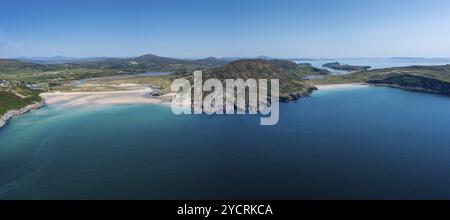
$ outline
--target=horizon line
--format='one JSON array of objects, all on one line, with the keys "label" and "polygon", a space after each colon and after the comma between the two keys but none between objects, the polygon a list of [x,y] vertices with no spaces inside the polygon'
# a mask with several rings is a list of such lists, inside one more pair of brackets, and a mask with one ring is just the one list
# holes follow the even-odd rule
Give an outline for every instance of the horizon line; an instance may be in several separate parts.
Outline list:
[{"label": "horizon line", "polygon": [[151,53],[145,53],[145,54],[130,56],[108,56],[104,55],[100,56],[68,56],[64,55],[44,56],[24,56],[4,57],[0,57],[0,59],[13,59],[17,60],[24,59],[49,59],[53,58],[70,59],[82,59],[105,58],[117,58],[121,59],[134,58],[147,55],[152,55],[160,57],[179,59],[187,60],[191,60],[211,58],[222,59],[232,58],[241,59],[255,59],[259,58],[276,59],[280,59],[289,60],[293,59],[306,60],[310,59],[313,60],[323,60],[330,59],[328,60],[347,59],[450,59],[450,57],[444,57],[410,56],[406,56],[372,57],[367,57],[363,56],[359,57],[358,56],[350,57],[300,57],[293,56],[289,57],[280,57],[267,55],[247,56],[238,56],[240,55],[232,56],[214,56],[192,57],[185,57],[169,56],[159,55]]}]

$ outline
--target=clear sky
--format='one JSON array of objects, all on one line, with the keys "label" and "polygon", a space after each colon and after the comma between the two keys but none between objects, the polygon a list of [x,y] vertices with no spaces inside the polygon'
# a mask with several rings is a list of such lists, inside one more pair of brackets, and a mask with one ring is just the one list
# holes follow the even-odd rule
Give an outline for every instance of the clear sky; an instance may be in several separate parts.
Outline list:
[{"label": "clear sky", "polygon": [[115,0],[104,1],[66,0],[53,1],[47,0],[0,0],[0,57],[35,56],[52,56],[56,55],[82,57],[91,56],[135,56],[147,53],[173,57],[242,56],[255,56],[262,55],[284,57],[336,58],[341,57],[392,57],[397,56],[420,57],[450,57],[450,1],[446,0],[327,0],[292,1],[276,0],[164,0],[159,1]]}]

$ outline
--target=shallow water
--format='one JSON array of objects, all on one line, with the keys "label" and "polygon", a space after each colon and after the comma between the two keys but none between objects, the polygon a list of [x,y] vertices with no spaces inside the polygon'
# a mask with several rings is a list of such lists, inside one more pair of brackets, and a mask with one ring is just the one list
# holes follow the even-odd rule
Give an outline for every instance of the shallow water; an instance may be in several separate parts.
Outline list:
[{"label": "shallow water", "polygon": [[0,130],[0,198],[5,199],[450,199],[450,98],[440,96],[379,87],[362,87],[358,88],[322,90],[295,103],[281,104],[280,122],[275,126],[259,126],[259,116],[174,116],[167,106],[153,105],[116,106],[79,109],[66,109],[55,106],[50,106],[13,119],[6,127]]}]

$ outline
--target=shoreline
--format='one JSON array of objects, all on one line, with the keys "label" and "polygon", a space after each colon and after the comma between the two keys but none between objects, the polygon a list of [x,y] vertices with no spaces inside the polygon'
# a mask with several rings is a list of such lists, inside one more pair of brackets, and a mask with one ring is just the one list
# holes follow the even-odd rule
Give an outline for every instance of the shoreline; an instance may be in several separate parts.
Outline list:
[{"label": "shoreline", "polygon": [[151,96],[158,90],[147,88],[146,89],[134,90],[115,91],[93,92],[48,92],[39,94],[43,101],[31,104],[19,109],[9,110],[0,117],[0,129],[7,125],[8,121],[17,116],[25,114],[33,110],[41,108],[47,105],[59,105],[63,107],[77,107],[101,105],[115,105],[138,104],[169,104],[174,94],[170,93],[158,96]]},{"label": "shoreline", "polygon": [[[148,87],[144,89],[131,90],[113,91],[91,92],[53,92],[41,93],[40,95],[48,105],[58,105],[64,107],[77,107],[103,105],[140,104],[165,104],[170,103],[175,93],[170,93],[158,96],[152,96],[159,91],[156,89]],[[315,85],[313,86],[319,90],[340,89],[351,88],[366,87],[370,84],[362,83],[347,83],[345,84],[335,84]]]},{"label": "shoreline", "polygon": [[[43,107],[46,105],[59,105],[63,107],[77,107],[101,105],[115,105],[138,104],[169,104],[175,94],[171,93],[158,96],[151,95],[158,91],[149,87],[144,89],[134,90],[113,91],[91,92],[49,92],[38,94],[43,99],[41,102],[32,104],[20,109],[10,110],[0,117],[0,128],[4,127],[8,122],[13,117],[25,114],[34,109],[38,109]],[[335,84],[313,85],[319,90],[342,89],[351,88],[366,87],[370,84],[362,83],[347,83],[345,84]]]},{"label": "shoreline", "polygon": [[59,105],[63,107],[92,106],[90,105],[110,105],[133,104],[162,104],[171,101],[173,94],[170,93],[168,94],[157,96],[153,96],[153,94],[159,91],[151,88],[144,88],[146,89],[132,90],[115,91],[93,92],[61,92],[41,93],[40,96],[45,100],[48,105]]},{"label": "shoreline", "polygon": [[318,90],[322,90],[339,89],[355,88],[359,88],[371,86],[369,84],[365,83],[345,83],[343,84],[333,84],[315,85],[315,86]]},{"label": "shoreline", "polygon": [[17,116],[22,115],[31,111],[32,110],[41,108],[45,106],[46,104],[44,99],[43,101],[26,106],[20,109],[16,109],[7,111],[6,113],[1,116],[0,121],[0,128],[1,128],[7,125],[8,121]]}]

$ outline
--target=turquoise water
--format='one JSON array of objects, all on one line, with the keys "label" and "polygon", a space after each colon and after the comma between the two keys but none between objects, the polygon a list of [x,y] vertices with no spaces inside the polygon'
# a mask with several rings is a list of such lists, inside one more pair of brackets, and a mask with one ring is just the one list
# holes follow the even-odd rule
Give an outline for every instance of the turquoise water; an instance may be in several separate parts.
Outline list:
[{"label": "turquoise water", "polygon": [[123,106],[76,109],[63,109],[56,106],[50,106],[13,119],[7,126],[0,130],[0,199],[7,199],[450,199],[450,98],[442,96],[378,87],[322,90],[295,103],[281,104],[280,122],[275,126],[259,126],[259,116],[174,116],[167,106],[149,105]]}]

